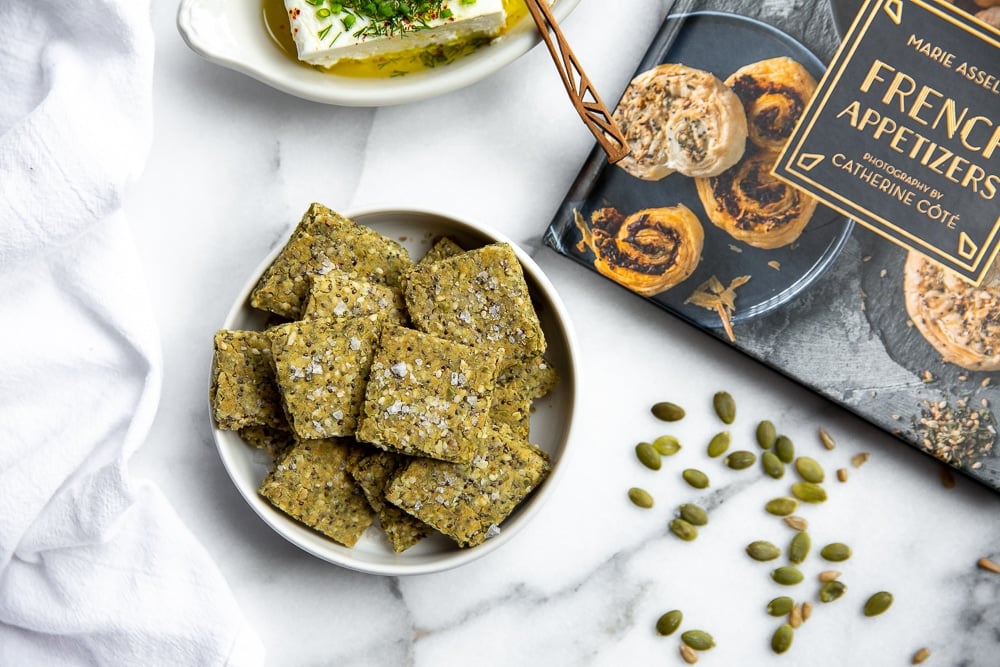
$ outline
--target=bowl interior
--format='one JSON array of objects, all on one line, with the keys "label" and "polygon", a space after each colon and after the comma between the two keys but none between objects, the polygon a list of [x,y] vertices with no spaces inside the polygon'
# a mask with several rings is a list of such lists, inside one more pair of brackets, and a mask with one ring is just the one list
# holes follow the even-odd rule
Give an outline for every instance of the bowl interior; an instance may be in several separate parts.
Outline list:
[{"label": "bowl interior", "polygon": [[[435,533],[400,555],[394,553],[380,528],[373,525],[353,548],[347,548],[304,526],[272,507],[256,490],[272,464],[269,455],[246,444],[235,431],[213,429],[216,444],[224,466],[243,497],[259,516],[281,536],[317,557],[348,568],[371,573],[396,575],[425,573],[452,568],[489,553],[510,540],[538,509],[557,484],[572,429],[576,376],[574,335],[565,309],[551,284],[531,258],[500,233],[434,212],[397,209],[380,209],[354,213],[347,216],[403,244],[416,262],[429,248],[434,239],[448,234],[467,250],[497,241],[511,243],[521,262],[548,345],[546,356],[560,374],[560,383],[550,394],[536,401],[531,418],[530,441],[545,450],[551,457],[552,473],[502,525],[499,535],[474,548],[462,549],[447,537]],[[259,276],[278,252],[280,247],[262,262],[245,284],[223,325],[227,329],[261,329],[267,315],[248,306],[248,297]]]}]

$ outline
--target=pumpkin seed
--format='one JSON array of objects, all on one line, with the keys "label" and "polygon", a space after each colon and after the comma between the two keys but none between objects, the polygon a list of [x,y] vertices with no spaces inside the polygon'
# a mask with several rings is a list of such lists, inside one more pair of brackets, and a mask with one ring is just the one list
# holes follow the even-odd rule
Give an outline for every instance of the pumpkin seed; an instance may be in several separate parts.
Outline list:
[{"label": "pumpkin seed", "polygon": [[780,479],[784,474],[785,470],[784,465],[775,453],[765,450],[761,456],[762,467],[767,475],[775,479]]},{"label": "pumpkin seed", "polygon": [[692,541],[696,539],[698,535],[698,531],[692,524],[685,520],[677,518],[679,519],[674,519],[669,522],[669,528],[676,536],[685,541]]},{"label": "pumpkin seed", "polygon": [[865,616],[870,617],[879,615],[887,611],[892,604],[893,600],[893,595],[885,591],[881,591],[872,595],[865,603],[863,610]]},{"label": "pumpkin seed", "polygon": [[801,564],[807,557],[811,547],[811,539],[807,532],[802,531],[797,533],[793,538],[789,546],[788,553],[789,561],[794,564]]},{"label": "pumpkin seed", "polygon": [[759,540],[750,543],[745,549],[747,554],[753,559],[759,561],[767,561],[772,560],[780,556],[781,550],[775,545],[767,541]]},{"label": "pumpkin seed", "polygon": [[689,630],[682,633],[681,638],[682,642],[693,649],[700,651],[709,650],[715,646],[714,638],[707,632],[700,630]]},{"label": "pumpkin seed", "polygon": [[707,450],[708,457],[715,458],[726,452],[731,442],[731,435],[729,431],[723,431],[713,436],[708,445]]},{"label": "pumpkin seed", "polygon": [[643,465],[652,470],[660,470],[662,463],[660,454],[651,443],[645,442],[639,442],[635,448],[636,456]]},{"label": "pumpkin seed", "polygon": [[788,436],[780,435],[775,439],[774,450],[779,459],[786,464],[792,463],[795,457],[795,449],[794,444]]},{"label": "pumpkin seed", "polygon": [[825,603],[831,602],[840,598],[846,590],[846,585],[838,579],[824,583],[820,589],[819,596],[820,600]]},{"label": "pumpkin seed", "polygon": [[682,474],[683,479],[691,486],[698,489],[703,489],[708,487],[710,483],[708,476],[704,473],[696,469],[689,468],[684,470]]},{"label": "pumpkin seed", "polygon": [[812,612],[813,606],[808,600],[802,603],[801,613],[803,622],[807,621],[810,617]]},{"label": "pumpkin seed", "polygon": [[756,437],[758,444],[762,449],[767,450],[771,449],[775,443],[777,435],[775,426],[770,420],[763,420],[758,425],[756,431]]},{"label": "pumpkin seed", "polygon": [[713,397],[713,406],[720,419],[726,424],[732,424],[735,419],[736,413],[736,406],[735,401],[731,395],[725,391],[719,391]]},{"label": "pumpkin seed", "polygon": [[695,526],[703,526],[708,524],[708,515],[706,511],[698,505],[687,503],[679,506],[680,517],[689,523]]},{"label": "pumpkin seed", "polygon": [[697,663],[698,659],[697,652],[688,645],[681,643],[679,646],[679,650],[682,657],[685,662],[692,665]]},{"label": "pumpkin seed", "polygon": [[786,516],[783,520],[788,526],[796,530],[803,531],[808,529],[808,522],[804,518],[797,516]]},{"label": "pumpkin seed", "polygon": [[772,637],[771,644],[772,650],[778,654],[783,654],[791,647],[794,637],[794,629],[788,624],[783,624],[777,628]]},{"label": "pumpkin seed", "polygon": [[628,492],[628,496],[632,503],[639,507],[647,509],[652,508],[654,504],[654,499],[648,492],[641,488],[637,487],[631,487]]},{"label": "pumpkin seed", "polygon": [[681,449],[681,445],[679,441],[675,436],[669,435],[663,435],[655,439],[652,444],[658,453],[664,456],[670,456],[677,453]]},{"label": "pumpkin seed", "polygon": [[791,597],[785,596],[781,596],[773,599],[767,606],[767,613],[771,616],[783,616],[789,613],[794,606],[794,601]]},{"label": "pumpkin seed", "polygon": [[653,405],[651,409],[652,414],[657,418],[663,421],[673,422],[682,419],[685,415],[685,410],[680,406],[671,402],[658,402]]},{"label": "pumpkin seed", "polygon": [[656,631],[661,635],[668,636],[675,632],[680,626],[683,619],[683,613],[679,610],[674,609],[665,613],[658,619],[656,626]]},{"label": "pumpkin seed", "polygon": [[808,482],[818,484],[823,482],[825,477],[825,473],[821,465],[815,460],[809,457],[801,456],[795,460],[796,470],[802,479]]},{"label": "pumpkin seed", "polygon": [[797,629],[797,628],[801,626],[802,618],[801,605],[796,604],[793,607],[790,613],[789,612],[788,624]]},{"label": "pumpkin seed", "polygon": [[772,571],[771,576],[774,581],[782,585],[794,585],[799,583],[803,580],[803,576],[800,570],[793,566],[782,566]]},{"label": "pumpkin seed", "polygon": [[826,430],[821,427],[818,430],[818,435],[821,442],[825,449],[829,450],[833,450],[835,448],[836,444],[833,438],[829,434]]},{"label": "pumpkin seed", "polygon": [[810,482],[796,482],[791,486],[792,495],[803,502],[814,503],[820,503],[827,501],[827,494],[824,488],[817,484]]},{"label": "pumpkin seed", "polygon": [[912,665],[920,664],[926,661],[930,657],[930,652],[928,648],[924,647],[917,651],[914,655],[912,659]]},{"label": "pumpkin seed", "polygon": [[820,554],[825,560],[833,562],[841,562],[850,558],[852,554],[850,547],[842,543],[829,543],[821,549]]},{"label": "pumpkin seed", "polygon": [[745,450],[738,450],[728,455],[724,460],[725,465],[734,470],[743,470],[748,468],[756,463],[756,455],[752,452]]},{"label": "pumpkin seed", "polygon": [[795,512],[798,506],[798,501],[792,498],[784,497],[780,497],[770,500],[765,506],[765,510],[772,515],[781,516],[786,516]]}]

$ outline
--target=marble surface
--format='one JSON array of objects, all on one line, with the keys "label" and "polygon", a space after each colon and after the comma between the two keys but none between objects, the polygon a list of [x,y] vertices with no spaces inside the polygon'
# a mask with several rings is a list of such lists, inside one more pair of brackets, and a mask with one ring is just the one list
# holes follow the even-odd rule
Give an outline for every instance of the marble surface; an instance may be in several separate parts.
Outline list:
[{"label": "marble surface", "polygon": [[[545,48],[539,47],[493,77],[462,91],[417,104],[377,109],[328,107],[288,97],[239,74],[209,64],[185,48],[174,27],[175,2],[156,2],[155,136],[149,162],[126,203],[161,332],[165,369],[161,406],[147,442],[132,461],[133,474],[158,484],[219,566],[265,645],[269,665],[681,665],[677,638],[656,635],[655,620],[668,609],[684,610],[684,627],[712,632],[718,646],[702,654],[699,665],[904,665],[925,645],[934,665],[996,665],[1000,648],[1000,576],[976,568],[980,556],[1000,560],[1000,495],[962,477],[950,490],[940,482],[940,465],[851,414],[541,246],[541,235],[594,142],[569,104]],[[484,222],[504,232],[530,252],[558,289],[573,319],[580,345],[579,419],[558,491],[516,539],[483,559],[449,572],[404,578],[378,577],[340,569],[296,549],[268,529],[234,490],[214,448],[206,402],[212,336],[251,270],[275,247],[312,200],[343,210],[389,205],[429,208]],[[768,579],[773,565],[751,561],[742,549],[757,538],[785,546],[793,532],[761,509],[768,499],[786,493],[793,474],[778,482],[753,471],[734,472],[704,455],[704,445],[722,426],[711,410],[711,396],[722,388],[732,393],[740,408],[731,430],[737,443],[752,450],[755,423],[767,417],[829,471],[848,468],[847,482],[827,481],[831,500],[799,511],[809,522],[815,550],[803,565],[806,582],[787,590]],[[631,0],[629,18],[618,19],[599,0],[584,0],[562,26],[587,72],[605,100],[616,100],[665,13],[661,0]],[[785,593],[816,605],[787,656],[774,656],[768,642],[779,621],[763,613],[769,599]],[[641,467],[632,453],[635,443],[671,431],[687,446],[657,473]],[[695,542],[681,542],[666,527],[682,502],[703,504],[712,518]],[[833,30],[826,3],[768,1],[757,5]],[[816,574],[833,567],[849,587],[840,601],[818,603]],[[681,402],[689,414],[674,426],[655,421],[647,409],[657,399]],[[891,590],[896,602],[884,616],[866,619],[860,611],[868,594]],[[831,567],[814,552],[831,540],[852,545],[852,560]],[[683,484],[679,471],[691,465],[711,473],[712,487],[700,492]],[[638,510],[625,497],[630,486],[645,486],[657,499],[653,510]],[[821,425],[836,438],[836,450],[824,450],[815,434]],[[858,469],[849,460],[860,451],[871,455]]]}]

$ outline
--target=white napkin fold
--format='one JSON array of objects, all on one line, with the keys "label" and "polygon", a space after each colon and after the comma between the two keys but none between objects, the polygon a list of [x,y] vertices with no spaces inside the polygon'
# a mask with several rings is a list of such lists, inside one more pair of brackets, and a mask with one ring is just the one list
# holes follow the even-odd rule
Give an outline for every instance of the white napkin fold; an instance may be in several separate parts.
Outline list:
[{"label": "white napkin fold", "polygon": [[264,653],[216,566],[154,487],[129,480],[127,459],[143,441],[155,414],[161,377],[158,336],[139,276],[138,258],[120,209],[124,188],[142,170],[151,140],[153,39],[148,0],[72,0],[58,3],[6,0],[0,3],[0,245],[0,665],[119,664],[166,665],[261,665]]}]

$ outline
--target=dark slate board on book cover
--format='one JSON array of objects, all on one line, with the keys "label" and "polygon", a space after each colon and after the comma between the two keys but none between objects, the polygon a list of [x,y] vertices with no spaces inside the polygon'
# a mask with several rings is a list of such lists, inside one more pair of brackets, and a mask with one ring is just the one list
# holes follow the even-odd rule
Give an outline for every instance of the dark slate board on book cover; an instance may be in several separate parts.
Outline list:
[{"label": "dark slate board on book cover", "polygon": [[[662,78],[643,76],[640,97],[626,89],[615,117],[632,127],[633,161],[611,165],[596,146],[546,230],[545,243],[563,255],[621,284],[650,302],[770,366],[992,488],[1000,490],[1000,453],[995,451],[996,427],[995,405],[1000,398],[1000,280],[989,273],[974,293],[965,281],[944,276],[943,286],[917,280],[906,248],[856,222],[835,197],[817,202],[773,168],[783,147],[774,148],[769,123],[783,122],[784,142],[812,107],[813,86],[819,85],[816,101],[836,82],[826,67],[864,35],[851,27],[856,15],[934,10],[944,0],[812,0],[789,7],[777,3],[677,1],[634,73],[662,73]],[[747,119],[742,156],[707,174],[663,158],[668,139],[657,142],[659,129],[670,125],[680,138],[674,143],[698,158],[713,154],[713,143],[662,115],[683,114],[686,93],[676,87],[677,65],[707,73],[738,95]],[[964,47],[1000,77],[1000,32],[970,17],[979,10],[971,0],[958,0],[945,11],[968,21],[983,38]],[[878,35],[885,61],[892,63],[894,50],[913,49],[914,41]],[[1000,128],[1000,99],[991,108],[978,110],[977,129]],[[1000,173],[1000,150],[979,160],[985,172]],[[981,207],[1000,224],[1000,194]],[[958,333],[942,343],[948,332],[938,319],[956,330],[977,326],[978,337]],[[922,275],[943,275],[933,261]],[[912,317],[907,302],[923,304]],[[969,299],[976,302],[977,314],[969,317]],[[834,132],[834,127],[813,127],[812,132]],[[960,297],[939,298],[953,288]],[[972,352],[947,348],[967,344]],[[985,144],[970,134],[968,143]],[[940,67],[928,58],[925,67]]]}]

